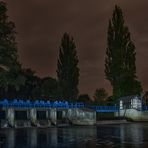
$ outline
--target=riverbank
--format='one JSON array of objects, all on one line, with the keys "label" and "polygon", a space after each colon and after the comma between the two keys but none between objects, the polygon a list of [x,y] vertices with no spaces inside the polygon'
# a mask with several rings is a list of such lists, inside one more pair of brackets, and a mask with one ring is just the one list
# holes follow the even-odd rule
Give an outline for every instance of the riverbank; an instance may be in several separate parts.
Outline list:
[{"label": "riverbank", "polygon": [[131,123],[131,122],[124,119],[125,120],[104,120],[98,121],[97,120],[96,125],[102,125],[115,124],[120,124]]}]

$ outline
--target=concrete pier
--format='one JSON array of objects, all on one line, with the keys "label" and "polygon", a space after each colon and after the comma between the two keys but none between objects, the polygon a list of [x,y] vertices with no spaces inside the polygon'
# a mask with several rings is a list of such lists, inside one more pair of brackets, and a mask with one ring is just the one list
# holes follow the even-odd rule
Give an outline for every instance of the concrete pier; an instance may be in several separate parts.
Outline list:
[{"label": "concrete pier", "polygon": [[14,109],[12,108],[8,108],[6,111],[6,118],[10,127],[11,125],[13,127],[15,122],[14,117]]}]

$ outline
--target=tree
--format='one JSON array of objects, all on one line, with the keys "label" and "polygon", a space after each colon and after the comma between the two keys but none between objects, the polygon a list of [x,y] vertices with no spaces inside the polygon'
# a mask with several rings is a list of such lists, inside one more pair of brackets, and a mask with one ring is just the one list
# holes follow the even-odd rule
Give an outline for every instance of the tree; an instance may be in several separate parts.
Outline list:
[{"label": "tree", "polygon": [[5,90],[3,91],[6,91],[10,86],[12,87],[16,87],[14,88],[19,89],[19,86],[24,84],[24,79],[19,73],[21,69],[21,65],[19,63],[17,59],[18,59],[16,43],[15,38],[16,33],[15,28],[15,24],[11,21],[8,20],[7,12],[7,8],[5,3],[1,1],[0,4],[0,88]]},{"label": "tree", "polygon": [[144,105],[148,105],[148,91],[145,91],[143,97],[143,101]]},{"label": "tree", "polygon": [[8,72],[3,72],[3,73],[0,78],[1,80],[0,95],[1,98],[7,98],[11,99],[17,97],[19,89],[20,89],[20,87],[24,86],[26,79],[22,74],[21,71],[21,67],[16,68],[15,66],[15,68],[11,68]]},{"label": "tree", "polygon": [[41,88],[40,90],[41,84],[41,79],[37,76],[35,75],[35,71],[32,71],[32,70],[28,68],[29,69],[22,69],[21,74],[24,78],[25,76],[25,85],[21,86],[18,92],[17,91],[17,96],[24,98],[32,99],[36,98],[40,98],[41,96]]},{"label": "tree", "polygon": [[15,27],[14,23],[8,20],[8,16],[6,14],[7,10],[6,5],[4,2],[0,2],[0,65],[2,65],[9,68],[10,67],[12,67],[15,63],[16,65],[17,59],[17,50],[16,46],[15,37],[16,32],[15,31]]},{"label": "tree", "polygon": [[87,94],[80,94],[77,101],[80,102],[89,103],[90,104],[92,102],[90,96]]},{"label": "tree", "polygon": [[115,103],[117,104],[119,102],[115,102],[114,101],[112,96],[108,96],[106,100],[106,105],[115,105]]},{"label": "tree", "polygon": [[101,89],[96,89],[94,96],[94,100],[96,104],[103,105],[107,103],[106,101],[108,96],[108,94],[104,88],[99,88]]},{"label": "tree", "polygon": [[54,79],[50,77],[48,77],[42,78],[42,79],[35,74],[35,71],[32,70],[28,68],[29,69],[22,69],[21,74],[22,75],[25,77],[25,85],[20,87],[19,91],[17,91],[17,97],[21,98],[25,98],[33,100],[36,99],[45,99],[43,100],[51,99],[55,99],[57,94],[57,81]]},{"label": "tree", "polygon": [[45,77],[47,78],[43,78],[41,81],[41,86],[40,91],[41,89],[41,94],[42,98],[49,99],[53,99],[54,101],[57,97],[57,86],[58,88],[57,84],[57,80],[50,77]]},{"label": "tree", "polygon": [[135,47],[134,44],[131,39],[130,33],[127,26],[124,25],[124,20],[123,16],[122,11],[118,6],[115,6],[115,10],[113,11],[113,15],[111,20],[109,20],[108,33],[107,42],[107,46],[105,64],[105,71],[106,77],[110,82],[113,87],[113,98],[116,99],[121,96],[139,94],[143,91],[142,90],[141,83],[137,80],[136,71],[136,67],[135,63],[136,57]]},{"label": "tree", "polygon": [[60,95],[59,97],[62,99],[67,100],[76,100],[78,95],[78,90],[79,76],[78,59],[77,55],[76,48],[73,38],[71,37],[66,33],[65,33],[62,38],[61,43],[59,54],[59,57],[57,67],[58,86],[58,90]]}]

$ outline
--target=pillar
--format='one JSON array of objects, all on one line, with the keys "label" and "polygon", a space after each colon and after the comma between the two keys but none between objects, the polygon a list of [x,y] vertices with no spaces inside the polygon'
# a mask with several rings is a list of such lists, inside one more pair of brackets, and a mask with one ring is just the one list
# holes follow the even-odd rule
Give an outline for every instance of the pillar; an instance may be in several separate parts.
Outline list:
[{"label": "pillar", "polygon": [[15,120],[15,116],[14,109],[12,108],[8,108],[7,111],[7,116],[6,114],[7,118],[8,124],[13,127],[14,127],[15,122],[14,118]]},{"label": "pillar", "polygon": [[47,109],[46,111],[46,120],[50,119],[49,118],[49,113]]},{"label": "pillar", "polygon": [[57,123],[57,112],[56,108],[52,108],[51,110],[50,108],[50,116],[51,124],[52,122],[55,126]]},{"label": "pillar", "polygon": [[36,125],[37,117],[37,113],[35,108],[32,108],[30,111],[30,116],[31,124],[32,122],[35,126]]},{"label": "pillar", "polygon": [[62,110],[62,118],[67,118],[67,111],[66,110]]}]

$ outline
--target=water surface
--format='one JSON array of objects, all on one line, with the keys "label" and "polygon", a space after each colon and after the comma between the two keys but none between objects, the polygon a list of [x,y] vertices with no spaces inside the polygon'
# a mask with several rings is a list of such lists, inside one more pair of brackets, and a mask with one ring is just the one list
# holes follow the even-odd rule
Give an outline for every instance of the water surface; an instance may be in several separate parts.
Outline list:
[{"label": "water surface", "polygon": [[92,148],[101,147],[109,148],[113,147],[117,148],[121,147],[122,148],[127,147],[132,148],[148,148],[148,123],[132,123],[128,124],[112,125],[107,125],[95,127],[90,126],[74,127],[57,128],[39,129],[35,128],[21,129],[3,129],[2,131],[6,137],[6,142],[4,146],[4,148],[86,148]]}]

